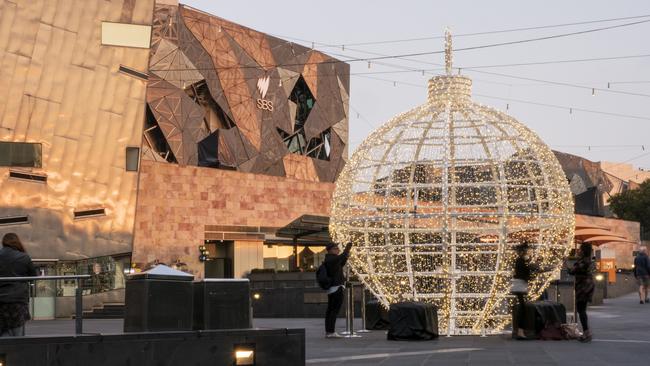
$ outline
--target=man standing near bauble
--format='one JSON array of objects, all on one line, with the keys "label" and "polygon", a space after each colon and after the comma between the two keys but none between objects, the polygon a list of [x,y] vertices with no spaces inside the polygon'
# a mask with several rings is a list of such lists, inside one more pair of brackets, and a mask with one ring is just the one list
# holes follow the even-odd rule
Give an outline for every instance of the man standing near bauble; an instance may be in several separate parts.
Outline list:
[{"label": "man standing near bauble", "polygon": [[639,287],[639,292],[640,304],[649,303],[650,301],[648,291],[650,284],[650,260],[647,254],[647,249],[645,246],[641,246],[639,252],[634,261],[634,275],[637,280]]},{"label": "man standing near bauble", "polygon": [[327,274],[330,279],[330,286],[327,290],[328,296],[328,303],[325,322],[326,324],[326,338],[340,338],[341,336],[335,332],[335,327],[336,319],[343,303],[344,293],[344,287],[345,278],[343,272],[343,267],[347,262],[352,244],[348,242],[342,254],[337,244],[331,243],[326,246],[327,253],[323,263],[327,271]]}]

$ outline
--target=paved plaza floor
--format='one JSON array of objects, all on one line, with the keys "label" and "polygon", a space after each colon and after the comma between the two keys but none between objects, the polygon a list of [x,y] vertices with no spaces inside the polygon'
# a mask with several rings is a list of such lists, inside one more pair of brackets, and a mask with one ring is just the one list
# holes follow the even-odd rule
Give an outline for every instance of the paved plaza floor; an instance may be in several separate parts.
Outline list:
[{"label": "paved plaza floor", "polygon": [[[455,337],[442,337],[434,341],[414,342],[387,341],[385,331],[375,331],[363,334],[363,338],[347,339],[324,339],[323,319],[254,319],[255,327],[292,328],[306,328],[306,356],[308,365],[396,365],[400,366],[419,365],[579,365],[650,365],[650,304],[640,305],[635,293],[618,298],[605,300],[605,305],[589,307],[590,324],[594,332],[594,341],[588,345],[574,341],[515,341],[510,339],[509,335],[482,337],[459,336]],[[51,321],[31,321],[27,328],[28,335],[71,334],[75,326],[71,320],[55,320]],[[85,320],[84,331],[95,333],[119,333],[122,328],[122,320]],[[343,326],[343,320],[339,318],[338,325]]]}]

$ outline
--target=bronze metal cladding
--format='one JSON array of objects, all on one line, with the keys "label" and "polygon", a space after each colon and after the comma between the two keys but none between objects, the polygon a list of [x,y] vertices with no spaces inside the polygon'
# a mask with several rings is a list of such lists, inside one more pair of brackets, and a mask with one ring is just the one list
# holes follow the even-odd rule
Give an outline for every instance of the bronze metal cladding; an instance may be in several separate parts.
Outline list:
[{"label": "bronze metal cladding", "polygon": [[[75,259],[130,252],[132,248],[138,172],[126,171],[126,147],[140,147],[145,115],[146,81],[118,71],[122,66],[145,73],[148,69],[149,49],[102,45],[102,22],[151,25],[154,0],[94,0],[72,1],[34,0],[0,0],[0,141],[38,143],[43,147],[41,168],[0,167],[0,218],[20,216],[28,218],[27,223],[0,226],[0,235],[9,232],[18,232],[32,258]],[[75,212],[103,209],[105,214],[75,219]],[[19,179],[17,172],[47,177],[45,181]],[[186,60],[179,58],[173,65],[182,64]],[[191,131],[190,136],[199,135]]]},{"label": "bronze metal cladding", "polygon": [[156,5],[154,12],[151,55],[149,66],[150,76],[146,99],[152,120],[146,124],[166,140],[152,143],[146,138],[143,159],[190,165],[234,169],[244,172],[283,176],[312,181],[333,182],[347,159],[349,82],[349,66],[322,53],[253,30],[183,5]]}]

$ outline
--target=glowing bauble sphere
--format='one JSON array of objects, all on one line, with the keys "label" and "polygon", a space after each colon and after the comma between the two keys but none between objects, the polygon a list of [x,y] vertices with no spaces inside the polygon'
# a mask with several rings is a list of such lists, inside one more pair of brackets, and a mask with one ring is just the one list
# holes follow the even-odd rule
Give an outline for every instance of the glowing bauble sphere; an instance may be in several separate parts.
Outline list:
[{"label": "glowing bauble sphere", "polygon": [[507,114],[471,101],[471,80],[465,77],[448,75],[430,79],[428,102],[392,119],[369,136],[356,150],[337,180],[330,221],[330,231],[334,240],[341,244],[352,241],[353,248],[349,263],[353,271],[384,306],[401,301],[431,302],[437,306],[441,334],[477,334],[498,332],[511,321],[511,297],[510,286],[515,256],[514,247],[525,239],[531,243],[530,260],[537,268],[529,285],[529,298],[535,298],[546,288],[561,265],[573,241],[574,217],[572,197],[561,166],[548,146],[532,131]]}]

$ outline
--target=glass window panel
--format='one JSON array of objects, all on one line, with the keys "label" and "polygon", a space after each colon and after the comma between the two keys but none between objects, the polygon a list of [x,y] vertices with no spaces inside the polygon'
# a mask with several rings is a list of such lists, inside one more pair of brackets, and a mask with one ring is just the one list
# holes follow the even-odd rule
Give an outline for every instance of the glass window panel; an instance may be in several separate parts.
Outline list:
[{"label": "glass window panel", "polygon": [[150,48],[151,26],[121,23],[102,22],[102,45],[142,48]]},{"label": "glass window panel", "polygon": [[0,166],[29,167],[39,168],[42,167],[42,146],[38,143],[4,142],[0,142]]},{"label": "glass window panel", "polygon": [[139,161],[140,149],[137,147],[127,147],[126,150],[126,170],[129,171],[138,171]]}]

